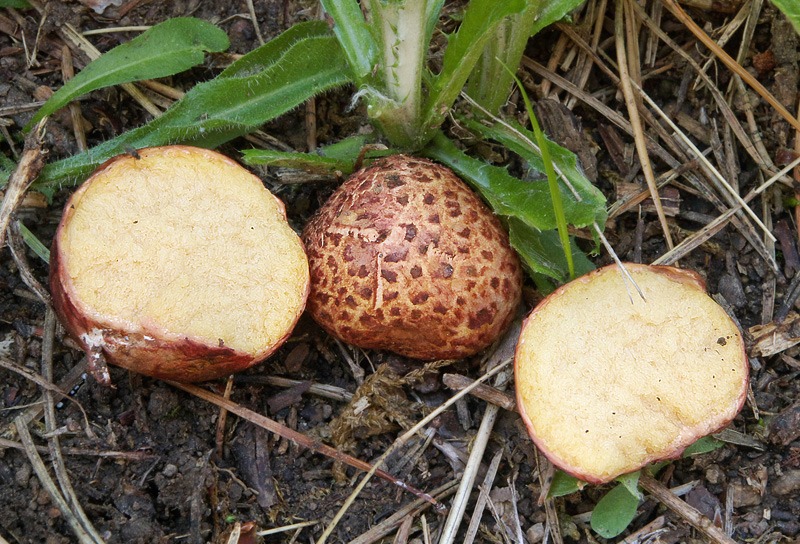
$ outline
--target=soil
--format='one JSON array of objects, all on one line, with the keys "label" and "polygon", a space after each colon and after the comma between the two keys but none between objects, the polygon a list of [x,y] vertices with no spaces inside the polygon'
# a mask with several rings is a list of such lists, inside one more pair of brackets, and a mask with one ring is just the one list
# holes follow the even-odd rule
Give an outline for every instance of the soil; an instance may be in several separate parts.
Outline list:
[{"label": "soil", "polygon": [[[315,542],[351,493],[358,472],[229,414],[220,427],[221,409],[169,384],[112,367],[110,388],[89,377],[77,380],[69,401],[57,400],[54,427],[74,495],[104,542]],[[671,463],[658,478],[714,524],[728,531],[736,542],[800,542],[800,350],[794,344],[793,320],[792,278],[800,271],[794,189],[778,184],[750,204],[776,233],[777,272],[732,223],[680,260],[680,265],[697,271],[750,337],[752,393],[720,449]],[[417,380],[399,379],[416,366],[398,355],[354,349],[335,342],[305,316],[288,342],[266,362],[234,378],[230,400],[368,462],[387,450],[400,431],[454,394],[443,382],[444,373],[480,377],[480,356],[434,369]],[[46,19],[33,9],[0,9],[0,126],[8,136],[0,140],[0,152],[14,161],[22,147],[21,130],[36,109],[28,106],[62,85],[60,26],[68,22],[81,31],[154,24],[175,16],[195,16],[218,24],[231,38],[230,54],[244,54],[259,45],[245,2],[131,0],[98,13],[78,2],[50,2]],[[611,486],[592,486],[548,502],[552,517],[538,501],[547,461],[538,456],[516,413],[502,409],[490,439],[480,479],[496,451],[503,454],[476,542],[518,542],[517,523],[526,541],[603,542],[588,526],[589,513]],[[0,537],[0,543],[77,542],[69,521],[44,487],[11,424],[41,404],[42,387],[18,372],[0,368]],[[611,204],[629,183],[644,184],[631,140],[602,115],[580,101],[570,111],[557,104],[570,98],[562,92],[552,101],[543,101],[541,78],[525,68],[520,72],[540,103],[538,112],[553,138],[576,152]],[[707,89],[694,86],[695,72],[661,43],[651,64],[643,64],[647,91],[703,148],[716,145],[716,154],[735,158],[734,178],[744,195],[763,181],[758,168],[735,140],[726,136],[722,118]],[[387,462],[387,471],[428,492],[459,478],[487,405],[484,400],[470,396],[435,419],[430,437],[413,440]],[[47,335],[45,307],[24,281],[7,247],[0,251],[0,356],[38,374]],[[798,80],[797,37],[781,14],[766,4],[758,18],[752,45],[742,63],[796,115]],[[605,231],[622,260],[651,262],[667,251],[658,220],[646,202],[610,220]],[[384,481],[374,478],[340,520],[330,541],[349,542],[394,514],[415,498]],[[92,93],[80,101],[90,146],[147,121],[149,116],[121,90],[113,88]],[[629,529],[608,541],[673,542],[697,542],[704,537],[681,517],[647,495]],[[693,188],[678,180],[664,190],[670,228],[677,242],[706,226],[719,212]],[[348,108],[352,89],[344,89],[316,99],[316,140],[320,146],[368,127],[361,110]],[[260,171],[267,185],[285,201],[292,225],[301,227],[335,187],[330,183],[281,184],[276,171]],[[308,382],[352,396],[377,367],[395,377],[367,382],[371,395],[392,395],[397,404],[369,412],[345,430],[335,423],[349,403],[317,394]],[[753,94],[748,94],[766,153],[780,166],[793,160],[794,135],[788,124]],[[254,0],[254,9],[266,41],[297,22],[320,16],[313,2]],[[45,245],[49,245],[70,188],[62,189],[49,204],[31,196],[16,215]],[[59,113],[49,122],[45,146],[48,162],[79,152],[69,115]],[[306,111],[293,111],[263,128],[289,148],[307,151]],[[84,356],[57,328],[51,382],[60,384]],[[584,89],[627,118],[624,102],[606,75],[595,68]],[[219,72],[231,56],[210,54],[205,65],[163,82],[184,89]],[[702,65],[709,55],[665,9],[661,26]],[[549,27],[529,43],[528,55],[544,65],[555,53],[561,30]],[[417,543],[440,530],[444,519],[430,509],[413,517],[410,538]],[[137,35],[130,31],[102,33],[88,37],[103,52]],[[698,10],[690,13],[706,29],[719,29],[732,15]],[[469,151],[519,167],[505,150],[478,144]],[[609,6],[600,46],[613,58],[613,8]],[[780,349],[762,357],[766,337],[754,326],[771,323],[770,335],[784,342]],[[36,445],[47,445],[45,421],[35,416],[29,426]],[[28,251],[33,276],[47,285],[48,265]],[[726,89],[731,74],[719,63],[709,70],[720,89]],[[220,149],[233,158],[251,144],[239,139]],[[254,533],[302,522],[314,522],[287,532],[258,536]],[[526,286],[527,312],[538,297],[530,280]],[[743,100],[731,102],[738,119],[747,117]],[[269,380],[275,376],[300,382],[288,389]],[[737,32],[725,49],[735,56],[742,31]],[[612,259],[603,251],[592,259],[599,267]],[[74,50],[76,71],[87,59]],[[206,385],[222,395],[225,381]],[[41,456],[49,468],[52,457],[45,448]],[[656,175],[670,169],[656,160]],[[562,59],[560,74],[572,70]]]}]

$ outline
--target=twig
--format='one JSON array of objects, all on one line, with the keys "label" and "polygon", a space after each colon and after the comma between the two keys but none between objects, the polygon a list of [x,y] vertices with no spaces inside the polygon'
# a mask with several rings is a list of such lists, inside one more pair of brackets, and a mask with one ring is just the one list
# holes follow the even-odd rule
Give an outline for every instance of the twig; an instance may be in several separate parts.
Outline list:
[{"label": "twig", "polygon": [[[630,59],[631,63],[638,62],[638,57],[630,58],[630,52],[626,52],[625,44],[631,44],[638,41],[632,34],[631,26],[633,21],[631,16],[623,17],[623,8],[628,5],[628,0],[618,0],[616,3],[615,32],[618,68],[620,73],[620,80],[631,124],[634,131],[634,139],[638,155],[662,229],[668,247],[671,251],[674,246],[659,195],[650,161],[639,112],[633,90],[628,68]],[[623,31],[624,22],[628,27]]]},{"label": "twig", "polygon": [[[342,388],[326,384],[322,384],[312,383],[307,392],[324,398],[342,402],[350,402],[353,396],[353,394]],[[291,379],[275,376],[269,376],[248,375],[244,376],[235,376],[235,383],[255,383],[273,385],[281,387],[293,387],[301,384],[304,381]]]},{"label": "twig", "polygon": [[11,221],[7,229],[7,241],[10,251],[19,271],[20,277],[28,288],[35,293],[41,302],[48,306],[52,304],[52,300],[50,294],[47,290],[38,280],[33,273],[25,253],[19,219]]},{"label": "twig", "polygon": [[264,45],[265,41],[259,27],[258,20],[255,11],[254,4],[253,0],[246,0],[246,2],[252,23],[258,40],[260,45]]},{"label": "twig", "polygon": [[[72,100],[69,104],[69,109],[73,125],[73,130],[80,152],[87,151],[88,147],[83,122],[84,120],[81,111],[79,103]],[[72,56],[68,46],[64,45],[62,48],[62,56],[61,61],[62,77],[66,85],[74,76],[74,70]]]},{"label": "twig", "polygon": [[17,433],[25,447],[25,451],[41,484],[48,493],[81,544],[97,544],[97,542],[86,532],[81,524],[73,514],[53,481],[49,475],[47,469],[39,455],[23,417],[17,415],[15,422]]},{"label": "twig", "polygon": [[[218,417],[216,428],[215,439],[217,451],[217,455],[221,460],[223,457],[223,450],[225,435],[225,429],[228,411],[224,407],[220,407],[220,413]],[[230,400],[230,398],[234,381],[234,376],[230,375],[227,380],[225,390],[222,397],[226,400]]]},{"label": "twig", "polygon": [[412,487],[383,471],[377,470],[375,466],[346,454],[332,447],[317,441],[297,431],[291,429],[269,418],[202,388],[193,385],[164,380],[169,384],[223,408],[259,426],[293,442],[300,446],[322,454],[360,470],[371,472],[401,488],[410,492],[419,497],[429,501],[436,506],[440,506],[431,496]]},{"label": "twig", "polygon": [[639,480],[639,485],[666,506],[682,517],[686,521],[713,541],[722,544],[735,544],[735,541],[728,536],[724,531],[714,525],[708,518],[704,516],[696,509],[677,497],[672,491],[646,473],[646,471],[642,471]]},{"label": "twig", "polygon": [[262,531],[258,531],[256,534],[259,536],[267,536],[271,535],[303,528],[316,525],[320,522],[318,521],[309,521],[307,522],[302,522],[275,528]]},{"label": "twig", "polygon": [[5,191],[5,195],[0,206],[0,248],[5,246],[6,231],[10,223],[11,218],[22,200],[26,191],[44,165],[44,160],[42,150],[42,145],[44,134],[44,130],[47,119],[43,119],[37,124],[26,138],[23,153],[17,167],[10,177]]},{"label": "twig", "polygon": [[[516,402],[513,395],[504,391],[501,391],[485,384],[482,384],[473,389],[472,395],[485,401],[510,411],[516,411]],[[443,384],[450,389],[460,390],[472,384],[475,381],[463,375],[446,373],[442,377]]]},{"label": "twig", "polygon": [[[135,461],[141,461],[156,457],[156,455],[142,451],[134,451],[130,452],[124,451],[95,451],[82,448],[64,447],[61,452],[67,455],[84,456],[88,456]],[[0,449],[5,448],[11,448],[25,451],[25,447],[21,442],[0,438]],[[49,449],[44,446],[36,446],[37,451],[41,453],[49,453]]]},{"label": "twig", "polygon": [[[48,445],[52,465],[60,486],[65,501],[80,524],[93,541],[98,544],[104,544],[103,540],[85,513],[71,483],[61,452],[59,437],[54,432],[56,428],[55,405],[52,394],[52,390],[46,388],[44,392],[45,404],[45,430],[49,434]],[[56,319],[55,313],[52,307],[48,306],[45,317],[42,347],[42,376],[48,383],[52,383],[52,364]],[[86,428],[91,439],[94,437],[87,420]]]}]

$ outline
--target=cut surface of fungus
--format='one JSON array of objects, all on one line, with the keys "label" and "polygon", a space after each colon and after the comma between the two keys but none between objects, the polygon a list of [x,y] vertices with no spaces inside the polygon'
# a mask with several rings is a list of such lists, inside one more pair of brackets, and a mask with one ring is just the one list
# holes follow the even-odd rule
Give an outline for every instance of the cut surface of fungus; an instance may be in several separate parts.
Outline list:
[{"label": "cut surface of fungus", "polygon": [[151,375],[185,381],[195,381],[222,376],[266,358],[288,336],[304,307],[308,288],[307,260],[300,240],[287,223],[283,204],[265,188],[260,180],[233,161],[213,151],[182,146],[140,149],[138,158],[125,154],[109,161],[91,176],[69,200],[54,242],[51,282],[65,326],[87,349],[103,348],[112,362]]},{"label": "cut surface of fungus", "polygon": [[704,283],[696,273],[674,268],[628,264],[624,265],[646,298],[642,299],[615,265],[594,271],[558,289],[539,305],[524,322],[515,359],[516,384],[519,409],[534,441],[556,466],[590,483],[601,483],[638,469],[651,462],[677,456],[694,441],[727,425],[741,409],[747,393],[748,364],[741,332],[722,308],[706,294]]},{"label": "cut surface of fungus", "polygon": [[311,273],[310,314],[332,335],[358,347],[389,350],[413,358],[425,360],[460,358],[474,354],[490,345],[510,323],[520,302],[522,273],[520,264],[499,221],[486,206],[451,170],[426,159],[397,155],[379,160],[349,178],[330,198],[303,230]]}]

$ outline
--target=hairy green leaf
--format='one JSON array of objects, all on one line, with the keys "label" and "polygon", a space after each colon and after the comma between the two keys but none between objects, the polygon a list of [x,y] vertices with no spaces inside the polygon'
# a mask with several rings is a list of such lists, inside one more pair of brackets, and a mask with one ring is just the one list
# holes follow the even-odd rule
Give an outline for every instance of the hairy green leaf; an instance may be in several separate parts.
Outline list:
[{"label": "hairy green leaf", "polygon": [[[605,197],[583,174],[578,166],[576,156],[571,152],[548,140],[548,148],[555,170],[565,176],[558,180],[564,206],[567,222],[578,227],[588,226],[595,222],[602,226],[606,220]],[[490,126],[468,119],[460,118],[460,122],[469,130],[486,138],[495,140],[522,157],[532,169],[544,174],[545,166],[540,151],[531,145],[535,140],[533,133],[518,125],[513,126],[514,131],[499,124]],[[552,203],[548,195],[546,204],[551,207],[548,217],[552,217],[552,225],[541,229],[555,228],[555,219],[552,212]],[[565,178],[580,197],[580,201],[566,185]],[[531,184],[547,186],[547,180]]]},{"label": "hairy green leaf", "polygon": [[[540,231],[529,226],[519,219],[513,217],[508,219],[510,242],[520,256],[525,266],[534,274],[542,274],[554,279],[561,284],[569,280],[569,269],[557,231],[552,230]],[[570,246],[576,275],[581,275],[595,269],[594,265],[574,243],[574,238],[570,238]]]},{"label": "hairy green leaf", "polygon": [[530,30],[531,36],[534,35],[547,26],[563,18],[572,10],[581,4],[584,0],[532,0],[538,4],[536,20]]},{"label": "hairy green leaf", "polygon": [[793,25],[796,31],[800,34],[800,4],[795,0],[773,0],[773,4],[784,13],[787,18]]},{"label": "hairy green leaf", "polygon": [[639,498],[631,493],[625,485],[617,485],[603,497],[598,502],[592,513],[591,520],[591,527],[597,534],[604,538],[612,538],[623,532],[635,517],[639,503]]},{"label": "hairy green leaf", "polygon": [[207,22],[194,18],[183,17],[169,19],[151,28],[129,42],[118,46],[104,54],[87,66],[53,95],[36,114],[26,128],[30,128],[42,118],[51,114],[77,97],[104,87],[133,81],[163,77],[175,74],[202,63],[205,51],[218,52],[229,48],[229,39],[223,30]]},{"label": "hairy green leaf", "polygon": [[90,151],[46,166],[33,186],[40,190],[51,189],[59,185],[76,183],[103,162],[130,147],[138,148],[175,143],[184,143],[211,148],[256,129],[264,123],[295,107],[316,94],[350,82],[350,73],[345,59],[334,36],[318,36],[299,40],[280,52],[274,62],[265,63],[269,68],[249,76],[217,78],[197,85],[160,117],[143,126],[97,146]]},{"label": "hairy green leaf", "polygon": [[25,0],[0,0],[0,8],[5,8],[26,9],[32,6]]}]

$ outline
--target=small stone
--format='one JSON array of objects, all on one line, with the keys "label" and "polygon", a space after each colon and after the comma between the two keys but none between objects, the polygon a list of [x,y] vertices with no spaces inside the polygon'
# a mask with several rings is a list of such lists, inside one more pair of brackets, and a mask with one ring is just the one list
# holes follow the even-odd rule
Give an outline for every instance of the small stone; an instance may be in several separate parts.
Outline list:
[{"label": "small stone", "polygon": [[171,478],[176,475],[178,471],[177,467],[173,464],[167,464],[162,471],[162,473],[165,477],[170,478]]},{"label": "small stone", "polygon": [[31,475],[31,466],[27,463],[25,463],[16,471],[15,476],[15,482],[19,487],[26,488]]},{"label": "small stone", "polygon": [[545,529],[543,523],[536,523],[529,528],[526,532],[526,536],[528,541],[532,544],[542,541],[544,539]]},{"label": "small stone", "polygon": [[800,488],[800,470],[789,470],[791,471],[786,471],[776,480],[772,486],[772,490],[775,495],[783,496],[794,492]]}]

